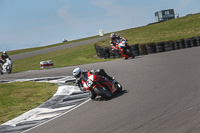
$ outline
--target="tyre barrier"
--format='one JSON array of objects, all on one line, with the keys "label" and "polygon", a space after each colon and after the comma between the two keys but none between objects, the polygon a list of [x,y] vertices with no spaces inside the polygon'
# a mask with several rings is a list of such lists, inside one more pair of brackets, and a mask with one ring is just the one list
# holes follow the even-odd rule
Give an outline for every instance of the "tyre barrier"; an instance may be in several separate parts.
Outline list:
[{"label": "tyre barrier", "polygon": [[134,44],[136,45],[132,45],[130,46],[133,54],[135,55],[133,56],[139,56],[140,54],[139,48],[139,44]]},{"label": "tyre barrier", "polygon": [[165,52],[165,42],[161,42],[157,44],[156,45],[156,51],[157,53],[164,52]]},{"label": "tyre barrier", "polygon": [[50,61],[42,61],[40,62],[40,66],[42,69],[46,68],[50,68],[54,66],[52,65],[54,65],[52,60],[48,60]]},{"label": "tyre barrier", "polygon": [[179,50],[180,49],[179,42],[180,41],[174,41],[174,48],[175,50]]},{"label": "tyre barrier", "polygon": [[184,39],[180,39],[179,41],[179,45],[180,49],[184,49],[185,48]]},{"label": "tyre barrier", "polygon": [[147,44],[147,53],[150,54],[156,53],[156,47],[154,43],[149,43],[151,44]]},{"label": "tyre barrier", "polygon": [[190,38],[190,41],[191,47],[196,47],[197,46],[197,42],[196,42],[195,38]]},{"label": "tyre barrier", "polygon": [[[144,55],[157,53],[170,51],[174,50],[178,50],[188,48],[200,46],[200,36],[196,36],[198,37],[194,37],[183,39],[181,39],[173,41],[167,41],[155,43],[139,44],[130,45],[130,48],[134,56]],[[112,51],[110,47],[102,47],[95,44],[94,45],[95,49],[98,57],[107,59],[108,58],[120,58],[122,57],[119,52],[115,51]]]},{"label": "tyre barrier", "polygon": [[196,41],[197,46],[200,46],[200,36],[196,37],[194,37],[195,43]]},{"label": "tyre barrier", "polygon": [[190,39],[186,39],[184,40],[185,42],[185,48],[190,48],[191,46],[191,44]]}]

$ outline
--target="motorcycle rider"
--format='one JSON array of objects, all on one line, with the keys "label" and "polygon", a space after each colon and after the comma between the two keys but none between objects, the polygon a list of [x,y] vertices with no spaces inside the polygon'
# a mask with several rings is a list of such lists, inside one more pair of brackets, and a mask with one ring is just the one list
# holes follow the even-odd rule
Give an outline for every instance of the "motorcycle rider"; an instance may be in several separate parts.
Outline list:
[{"label": "motorcycle rider", "polygon": [[[92,73],[93,74],[95,74],[103,76],[107,78],[113,83],[114,83],[116,82],[114,78],[115,77],[110,77],[105,71],[104,69],[100,69],[92,70],[94,69],[90,70],[82,70],[82,69],[78,67],[73,70],[73,75],[76,79],[76,82],[81,91],[85,91],[85,88],[83,86],[82,81],[86,82],[88,78],[87,74],[88,72],[88,71]],[[95,99],[97,95],[95,95],[97,94],[93,91],[90,92],[90,97],[91,99]]]},{"label": "motorcycle rider", "polygon": [[[116,34],[112,33],[110,35],[111,39],[110,43],[112,50],[114,50],[120,52],[118,50],[119,48],[115,46],[119,44],[119,42],[124,43],[126,43],[126,41],[129,41],[123,37],[117,36]],[[126,49],[130,49],[130,47],[129,46],[125,44],[127,46],[123,47],[125,55],[126,53],[127,55],[126,50]],[[130,51],[133,56],[131,49]],[[130,58],[135,58],[133,57],[132,57]],[[127,59],[126,57],[125,59]]]},{"label": "motorcycle rider", "polygon": [[2,53],[0,63],[3,63],[1,64],[5,63],[6,59],[9,58],[9,57],[6,51],[2,51],[4,52]]},{"label": "motorcycle rider", "polygon": [[[2,53],[0,62],[1,66],[1,70],[2,70],[2,66],[6,61],[7,57],[8,59],[9,57],[6,51],[2,51],[4,52]],[[1,74],[4,74],[2,73],[4,72],[0,71]]]},{"label": "motorcycle rider", "polygon": [[116,34],[112,33],[110,35],[111,41],[110,39],[110,44],[113,50],[114,48],[116,50],[117,49],[116,45],[120,42],[122,41],[126,41],[128,40],[123,37],[117,36]]}]

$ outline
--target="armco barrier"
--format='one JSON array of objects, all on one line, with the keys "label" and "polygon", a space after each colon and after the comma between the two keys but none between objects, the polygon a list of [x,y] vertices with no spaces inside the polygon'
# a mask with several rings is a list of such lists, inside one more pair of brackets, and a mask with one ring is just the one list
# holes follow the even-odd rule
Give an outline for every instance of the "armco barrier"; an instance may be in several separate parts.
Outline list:
[{"label": "armco barrier", "polygon": [[[200,36],[196,36],[198,37],[193,37],[189,38],[176,40],[174,41],[169,41],[153,43],[141,44],[135,44],[130,46],[132,53],[136,56],[150,54],[163,52],[167,52],[167,51],[183,49],[193,47],[200,46]],[[121,57],[120,53],[116,51],[112,51],[110,47],[104,47],[104,48],[95,44],[95,48],[97,55],[101,58],[119,58]]]}]

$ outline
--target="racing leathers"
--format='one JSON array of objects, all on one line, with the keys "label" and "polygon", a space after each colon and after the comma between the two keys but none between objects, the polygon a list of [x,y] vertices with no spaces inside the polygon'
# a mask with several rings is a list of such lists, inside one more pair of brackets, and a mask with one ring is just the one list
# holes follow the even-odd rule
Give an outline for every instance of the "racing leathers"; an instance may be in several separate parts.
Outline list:
[{"label": "racing leathers", "polygon": [[5,63],[5,60],[10,57],[6,54],[7,55],[3,54],[2,53],[0,62],[1,64]]},{"label": "racing leathers", "polygon": [[6,61],[7,57],[8,58],[10,57],[6,54],[2,54],[1,56],[0,63],[1,64],[0,67],[1,70],[0,71],[1,76],[3,74],[2,70],[2,66]]},{"label": "racing leathers", "polygon": [[126,39],[122,37],[118,36],[111,38],[110,43],[110,44],[112,48],[113,49],[117,49],[116,45],[120,43],[119,42],[123,41],[124,39],[126,42]]},{"label": "racing leathers", "polygon": [[[105,69],[97,69],[97,70],[83,70],[81,75],[80,78],[76,79],[76,83],[80,89],[81,91],[85,91],[85,88],[83,87],[82,80],[85,82],[87,81],[88,77],[87,73],[89,72],[87,71],[89,71],[93,74],[95,74],[103,76],[107,78],[111,81],[114,82],[115,81],[114,78],[109,76],[104,70]],[[96,95],[94,91],[91,91],[90,94],[91,99],[95,99]]]}]

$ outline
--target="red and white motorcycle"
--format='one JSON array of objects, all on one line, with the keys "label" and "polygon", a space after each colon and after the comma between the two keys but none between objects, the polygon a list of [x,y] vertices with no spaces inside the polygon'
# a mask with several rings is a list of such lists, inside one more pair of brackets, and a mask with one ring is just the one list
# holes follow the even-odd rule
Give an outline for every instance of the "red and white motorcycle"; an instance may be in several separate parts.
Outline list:
[{"label": "red and white motorcycle", "polygon": [[134,56],[134,55],[131,50],[130,45],[126,42],[128,41],[120,41],[122,42],[118,42],[120,43],[116,46],[120,53],[124,59],[132,58],[133,60]]},{"label": "red and white motorcycle", "polygon": [[89,70],[88,73],[88,78],[86,82],[82,81],[83,87],[87,90],[91,92],[92,91],[94,91],[98,97],[99,96],[100,96],[107,100],[111,99],[114,92],[120,92],[122,91],[122,87],[121,84],[116,81],[117,82],[113,83],[106,78],[106,77],[99,75],[92,74]]}]

